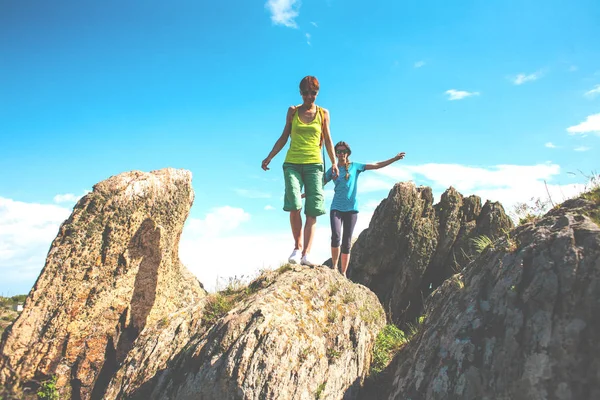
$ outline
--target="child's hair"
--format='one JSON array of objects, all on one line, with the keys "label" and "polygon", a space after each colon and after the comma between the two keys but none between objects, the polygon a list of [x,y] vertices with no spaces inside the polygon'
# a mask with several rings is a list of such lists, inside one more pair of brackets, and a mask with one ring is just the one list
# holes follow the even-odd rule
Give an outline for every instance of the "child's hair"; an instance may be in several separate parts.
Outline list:
[{"label": "child's hair", "polygon": [[350,162],[349,161],[349,157],[351,154],[351,148],[346,142],[340,141],[334,146],[334,150],[337,150],[338,147],[345,147],[348,151],[348,156],[346,159],[346,164],[343,166],[346,168],[346,172],[345,179],[348,180],[350,176],[349,171],[349,166]]}]

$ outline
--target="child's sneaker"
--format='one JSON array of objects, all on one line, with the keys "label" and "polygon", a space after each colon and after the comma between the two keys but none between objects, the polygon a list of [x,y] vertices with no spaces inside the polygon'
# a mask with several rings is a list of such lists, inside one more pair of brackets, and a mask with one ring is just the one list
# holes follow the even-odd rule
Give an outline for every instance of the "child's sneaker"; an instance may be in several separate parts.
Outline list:
[{"label": "child's sneaker", "polygon": [[301,262],[301,250],[297,249],[294,249],[294,250],[290,256],[289,255],[288,262],[291,264],[300,264]]}]

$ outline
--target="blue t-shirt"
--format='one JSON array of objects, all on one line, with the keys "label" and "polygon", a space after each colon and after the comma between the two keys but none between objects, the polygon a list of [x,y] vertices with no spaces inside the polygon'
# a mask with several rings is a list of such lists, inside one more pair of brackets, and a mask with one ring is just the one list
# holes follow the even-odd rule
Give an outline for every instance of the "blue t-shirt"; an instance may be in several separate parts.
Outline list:
[{"label": "blue t-shirt", "polygon": [[[334,197],[331,206],[331,210],[336,210],[344,212],[355,211],[353,212],[358,212],[356,196],[357,190],[357,183],[358,175],[365,170],[365,164],[355,162],[351,162],[348,168],[349,176],[347,181],[345,177],[347,172],[345,167],[339,167],[339,176],[334,182],[335,186],[334,191]],[[327,182],[332,179],[332,170],[330,167],[326,173],[325,178]]]}]

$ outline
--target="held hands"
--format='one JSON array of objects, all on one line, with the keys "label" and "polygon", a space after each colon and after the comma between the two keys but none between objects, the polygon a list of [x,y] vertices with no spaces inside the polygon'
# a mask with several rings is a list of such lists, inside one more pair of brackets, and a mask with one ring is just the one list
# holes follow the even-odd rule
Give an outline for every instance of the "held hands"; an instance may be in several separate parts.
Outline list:
[{"label": "held hands", "polygon": [[337,164],[333,163],[335,164],[332,164],[332,180],[334,180],[338,178],[339,174],[339,170]]}]

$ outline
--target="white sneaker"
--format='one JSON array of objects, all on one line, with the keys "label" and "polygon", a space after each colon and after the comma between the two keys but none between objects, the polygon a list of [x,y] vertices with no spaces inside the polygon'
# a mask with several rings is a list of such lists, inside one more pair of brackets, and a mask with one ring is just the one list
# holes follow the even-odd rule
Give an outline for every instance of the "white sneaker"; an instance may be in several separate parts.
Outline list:
[{"label": "white sneaker", "polygon": [[297,249],[294,249],[291,255],[289,256],[288,261],[291,264],[300,264],[301,262],[301,250]]},{"label": "white sneaker", "polygon": [[304,265],[313,267],[321,264],[315,263],[314,263],[307,258],[307,255],[304,255],[301,260],[301,264]]}]

